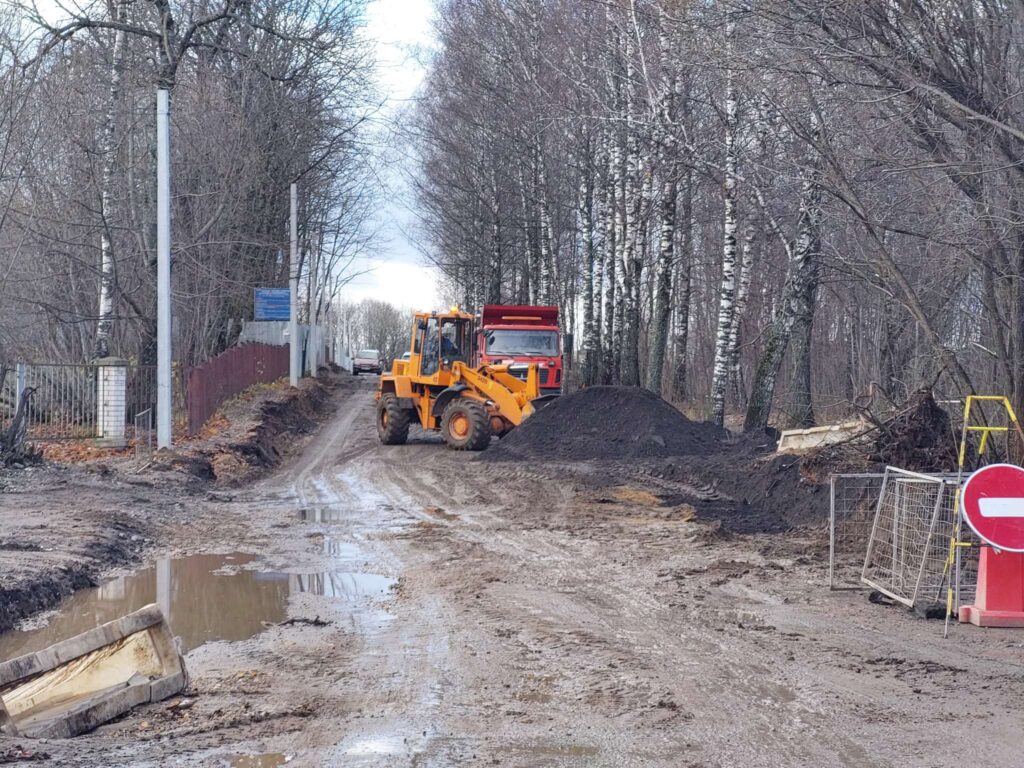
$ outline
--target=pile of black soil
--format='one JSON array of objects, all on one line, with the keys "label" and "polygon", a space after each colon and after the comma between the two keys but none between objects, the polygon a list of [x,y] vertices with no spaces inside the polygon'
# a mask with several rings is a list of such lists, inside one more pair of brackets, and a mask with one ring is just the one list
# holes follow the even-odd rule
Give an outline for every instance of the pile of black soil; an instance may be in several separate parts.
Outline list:
[{"label": "pile of black soil", "polygon": [[828,515],[829,485],[814,482],[803,473],[801,457],[791,455],[769,454],[754,457],[721,454],[704,456],[672,459],[653,469],[652,474],[661,479],[676,483],[689,492],[679,500],[692,505],[702,519],[720,521],[724,530],[735,533],[779,533],[807,526],[819,525]]},{"label": "pile of black soil", "polygon": [[638,388],[614,386],[594,386],[562,397],[546,405],[481,456],[484,461],[533,460],[610,460],[656,458],[707,454],[735,444],[726,430],[710,423],[692,421],[652,392]]},{"label": "pile of black soil", "polygon": [[777,435],[764,430],[737,436],[714,424],[690,420],[662,399],[644,389],[598,385],[563,397],[544,407],[480,457],[483,462],[519,461],[537,466],[547,462],[601,462],[597,465],[581,466],[579,479],[584,485],[598,488],[639,481],[657,492],[664,506],[689,505],[703,520],[720,522],[723,531],[740,534],[779,533],[810,525],[819,525],[828,515],[828,486],[816,483],[802,468],[802,457],[776,454]]}]

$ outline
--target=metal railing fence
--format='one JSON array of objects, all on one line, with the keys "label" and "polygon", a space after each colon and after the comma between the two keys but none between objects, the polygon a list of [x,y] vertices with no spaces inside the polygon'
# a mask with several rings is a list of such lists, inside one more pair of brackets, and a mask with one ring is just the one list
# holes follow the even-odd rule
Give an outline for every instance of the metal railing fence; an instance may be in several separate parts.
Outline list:
[{"label": "metal railing fence", "polygon": [[257,383],[270,383],[289,374],[289,347],[247,343],[228,349],[200,366],[189,370],[187,388],[188,429],[190,435],[196,435],[221,404],[234,395]]},{"label": "metal railing fence", "polygon": [[[109,414],[118,414],[117,419],[123,417],[126,428],[134,426],[137,416],[147,411],[156,412],[156,366],[130,364],[124,365],[124,394],[103,392],[100,372],[106,366],[98,363],[69,364],[57,363],[16,363],[3,366],[8,371],[0,384],[0,430],[12,422],[24,392],[28,389],[32,392],[27,404],[27,439],[36,442],[100,438],[103,425]],[[176,369],[172,403],[175,424],[185,423],[185,397],[179,373]]]}]

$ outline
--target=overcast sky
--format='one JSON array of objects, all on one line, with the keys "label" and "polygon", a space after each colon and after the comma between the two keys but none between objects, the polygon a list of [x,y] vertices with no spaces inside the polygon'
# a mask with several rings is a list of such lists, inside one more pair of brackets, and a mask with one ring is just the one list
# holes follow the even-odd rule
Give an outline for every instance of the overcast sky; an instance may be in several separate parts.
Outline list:
[{"label": "overcast sky", "polygon": [[[344,288],[343,295],[346,299],[378,298],[406,308],[419,309],[436,309],[439,302],[435,272],[408,238],[415,228],[415,217],[409,209],[410,195],[402,179],[403,168],[397,164],[388,165],[382,162],[376,170],[385,188],[376,226],[379,233],[374,257],[362,260],[355,269],[366,272]],[[400,110],[407,107],[424,75],[421,60],[423,52],[431,47],[432,0],[371,0],[367,9],[367,35],[376,42],[377,78],[382,97],[387,99],[383,122],[393,120]]]}]

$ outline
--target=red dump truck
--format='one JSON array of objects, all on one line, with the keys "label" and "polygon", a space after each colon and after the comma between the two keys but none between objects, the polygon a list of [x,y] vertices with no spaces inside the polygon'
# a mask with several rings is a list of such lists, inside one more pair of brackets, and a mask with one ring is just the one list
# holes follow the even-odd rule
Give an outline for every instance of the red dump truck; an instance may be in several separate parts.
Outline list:
[{"label": "red dump truck", "polygon": [[563,375],[560,330],[558,324],[558,308],[553,306],[503,305],[484,305],[481,313],[477,341],[477,364],[509,364],[511,373],[522,378],[526,377],[528,363],[537,363],[542,394],[558,394],[561,390]]}]

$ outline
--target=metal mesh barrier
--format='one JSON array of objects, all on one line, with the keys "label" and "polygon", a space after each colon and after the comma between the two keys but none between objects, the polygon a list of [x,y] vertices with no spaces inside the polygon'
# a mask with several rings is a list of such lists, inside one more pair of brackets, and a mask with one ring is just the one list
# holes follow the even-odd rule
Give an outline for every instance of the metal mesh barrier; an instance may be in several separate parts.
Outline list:
[{"label": "metal mesh barrier", "polygon": [[[955,528],[956,481],[940,475],[925,475],[889,467],[885,472],[870,534],[861,578],[864,583],[896,600],[909,606],[942,602],[947,587],[953,574],[948,565],[949,543]],[[961,583],[967,581],[961,573]]]},{"label": "metal mesh barrier", "polygon": [[873,523],[883,479],[883,473],[835,474],[830,479],[829,559],[829,589],[862,588],[860,579],[865,554]]},{"label": "metal mesh barrier", "polygon": [[[930,559],[940,549],[933,546],[932,538],[942,501],[944,482],[940,479],[887,467],[883,480],[862,573],[863,582],[894,599],[909,606],[913,605],[922,586],[927,589],[927,576],[935,572]],[[945,555],[941,554],[939,570],[940,577],[945,561]]]},{"label": "metal mesh barrier", "polygon": [[[907,605],[943,603],[951,576],[948,560],[951,539],[955,531],[957,482],[956,474],[927,475],[891,468],[884,473],[841,474],[831,477],[829,584],[831,589],[859,588],[866,584]],[[956,549],[959,560],[959,584],[953,568],[952,575],[957,592],[955,606],[973,601],[976,588],[978,552],[978,540],[966,525],[961,527],[960,536],[970,547]]]}]

